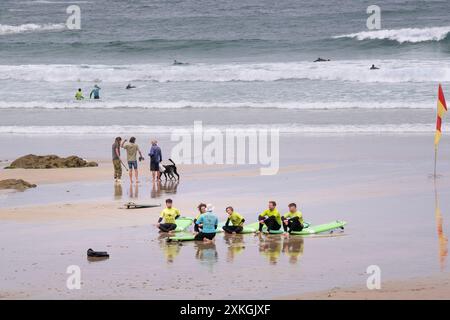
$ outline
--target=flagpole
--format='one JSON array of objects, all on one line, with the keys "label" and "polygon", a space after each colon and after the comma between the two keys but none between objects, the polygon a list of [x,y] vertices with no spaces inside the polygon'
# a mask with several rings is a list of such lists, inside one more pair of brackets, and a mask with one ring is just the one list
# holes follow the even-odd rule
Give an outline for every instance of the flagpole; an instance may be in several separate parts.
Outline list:
[{"label": "flagpole", "polygon": [[435,180],[437,176],[436,174],[437,160],[437,145],[435,145],[434,161],[434,176]]}]

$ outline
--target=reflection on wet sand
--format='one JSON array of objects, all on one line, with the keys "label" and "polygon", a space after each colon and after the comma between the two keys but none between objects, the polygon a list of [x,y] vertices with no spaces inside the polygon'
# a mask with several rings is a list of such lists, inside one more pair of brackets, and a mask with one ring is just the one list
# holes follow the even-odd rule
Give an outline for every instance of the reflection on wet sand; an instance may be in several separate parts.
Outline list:
[{"label": "reflection on wet sand", "polygon": [[233,235],[229,234],[225,234],[224,237],[225,242],[228,246],[227,258],[227,262],[233,262],[236,256],[237,255],[241,253],[245,250],[244,235],[240,234],[235,234]]},{"label": "reflection on wet sand", "polygon": [[167,238],[167,234],[162,234],[159,236],[160,244],[167,262],[169,264],[173,263],[175,259],[179,254],[181,249],[181,244],[180,244],[176,242],[169,242],[169,244],[166,240]]},{"label": "reflection on wet sand", "polygon": [[176,194],[179,181],[168,180],[163,182],[159,181],[153,181],[152,184],[151,194],[151,198],[158,198],[166,194]]},{"label": "reflection on wet sand", "polygon": [[115,183],[114,186],[114,198],[115,200],[119,200],[122,199],[123,192],[122,187],[122,185],[118,183]]},{"label": "reflection on wet sand", "polygon": [[304,239],[301,237],[288,237],[290,238],[285,238],[283,241],[283,253],[287,255],[289,258],[289,262],[292,264],[296,264],[302,256],[303,255],[304,247]]},{"label": "reflection on wet sand", "polygon": [[[304,237],[296,236],[285,237],[280,235],[259,235],[258,238],[259,241],[258,250],[261,256],[265,257],[272,266],[277,264],[282,254],[288,257],[289,264],[297,264],[303,255],[304,251]],[[221,241],[219,236],[214,243],[207,243],[195,241],[195,257],[201,264],[205,264],[211,268],[218,260],[219,255],[216,246],[217,241]],[[239,234],[224,234],[223,238],[225,242],[227,250],[227,257],[226,262],[233,263],[236,256],[243,253],[247,247],[245,244],[245,235]],[[179,253],[182,245],[176,242],[166,242],[168,234],[160,234],[159,238],[161,247],[168,263],[173,263],[174,259]]]},{"label": "reflection on wet sand", "polygon": [[215,243],[210,243],[196,242],[195,247],[196,245],[196,251],[195,256],[201,263],[207,265],[211,271],[213,266],[218,260],[218,254]]},{"label": "reflection on wet sand", "polygon": [[275,265],[278,261],[282,253],[288,256],[290,264],[296,264],[299,260],[303,254],[304,248],[304,241],[302,237],[295,236],[291,237],[284,237],[277,235],[269,235],[264,238],[261,235],[259,239],[260,241],[259,250],[260,254],[268,259],[270,264]]},{"label": "reflection on wet sand", "polygon": [[446,257],[448,256],[448,239],[445,235],[443,231],[443,218],[440,210],[438,193],[437,191],[436,180],[434,181],[435,201],[435,217],[438,237],[439,247],[439,261],[441,270],[444,270],[445,266]]},{"label": "reflection on wet sand", "polygon": [[282,240],[280,236],[271,235],[267,235],[266,238],[259,234],[259,239],[260,241],[259,246],[259,250],[260,254],[268,259],[270,264],[275,265],[278,261],[281,254],[282,248]]},{"label": "reflection on wet sand", "polygon": [[134,198],[138,198],[139,194],[139,186],[136,182],[136,184],[134,184],[134,188],[133,189],[133,184],[130,184],[129,193],[129,198],[132,199]]}]

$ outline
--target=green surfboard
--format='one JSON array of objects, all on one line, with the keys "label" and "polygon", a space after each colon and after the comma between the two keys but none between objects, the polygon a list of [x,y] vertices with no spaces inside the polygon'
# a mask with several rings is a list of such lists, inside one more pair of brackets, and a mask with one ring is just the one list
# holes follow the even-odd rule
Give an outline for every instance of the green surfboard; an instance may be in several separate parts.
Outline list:
[{"label": "green surfboard", "polygon": [[[184,232],[180,232],[175,235],[168,238],[168,241],[193,241],[195,237],[195,235],[194,234],[189,232],[183,231]],[[244,225],[244,227],[241,233],[239,234],[244,234],[253,233],[257,231],[258,229],[258,222],[253,223],[248,225]],[[221,225],[220,223],[217,229],[217,233],[223,232],[223,229],[220,227],[224,225],[224,223]]]},{"label": "green surfboard", "polygon": [[[329,231],[332,231],[336,229],[343,229],[347,222],[338,220],[332,222],[324,224],[316,225],[307,225],[307,227],[305,222],[306,227],[301,231],[294,231],[289,234],[294,235],[309,235],[316,234]],[[283,229],[282,228],[279,230],[271,230],[267,233],[272,234],[280,234],[284,233]]]},{"label": "green surfboard", "polygon": [[177,219],[176,218],[176,222],[177,228],[176,226],[175,232],[179,232],[184,231],[192,224],[193,220],[192,218],[188,217],[181,217]]}]

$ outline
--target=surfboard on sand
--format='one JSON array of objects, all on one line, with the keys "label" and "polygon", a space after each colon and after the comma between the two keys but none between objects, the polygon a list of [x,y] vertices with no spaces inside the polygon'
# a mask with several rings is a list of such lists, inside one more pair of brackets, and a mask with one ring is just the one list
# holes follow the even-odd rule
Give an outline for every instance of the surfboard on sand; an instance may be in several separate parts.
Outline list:
[{"label": "surfboard on sand", "polygon": [[139,204],[132,202],[127,202],[129,203],[125,203],[124,206],[127,209],[137,209],[148,208],[159,207],[162,205],[160,204]]},{"label": "surfboard on sand", "polygon": [[[306,227],[301,231],[293,231],[289,234],[294,235],[304,235],[302,236],[316,234],[329,231],[330,232],[335,231],[333,230],[339,229],[343,230],[345,225],[347,224],[347,222],[338,220],[327,223],[318,225],[309,225]],[[280,234],[284,233],[283,228],[280,228],[280,230],[270,230],[268,233],[266,228],[264,228],[266,233],[273,234]]]},{"label": "surfboard on sand", "polygon": [[[177,234],[168,238],[167,240],[168,242],[175,241],[192,241],[195,239],[195,235],[192,233],[184,231]],[[247,225],[243,225],[245,226],[240,234],[245,234],[257,232],[258,222]],[[225,224],[221,222],[216,230],[216,233],[220,233],[223,232],[222,226]]]}]

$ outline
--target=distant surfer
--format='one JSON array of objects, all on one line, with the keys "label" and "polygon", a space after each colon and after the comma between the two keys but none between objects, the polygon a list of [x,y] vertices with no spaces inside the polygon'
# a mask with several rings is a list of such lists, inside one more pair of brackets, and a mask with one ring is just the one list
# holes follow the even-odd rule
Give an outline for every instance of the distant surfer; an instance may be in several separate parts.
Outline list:
[{"label": "distant surfer", "polygon": [[189,63],[178,62],[180,61],[174,60],[173,65],[186,65]]},{"label": "distant surfer", "polygon": [[90,99],[91,99],[93,95],[94,99],[100,99],[100,97],[99,92],[101,88],[97,85],[94,85],[94,87],[90,93]]},{"label": "distant surfer", "polygon": [[268,209],[264,211],[260,214],[258,218],[259,222],[259,231],[257,232],[261,233],[263,230],[264,224],[267,228],[268,233],[271,230],[275,230],[275,231],[280,229],[282,225],[281,216],[279,212],[276,208],[276,202],[274,201],[269,201],[268,208]]},{"label": "distant surfer", "polygon": [[126,87],[126,89],[132,89],[137,87],[135,86],[133,86],[130,82]]},{"label": "distant surfer", "polygon": [[75,99],[78,100],[83,100],[84,98],[83,93],[82,95],[82,90],[83,89],[79,88],[75,95]]},{"label": "distant surfer", "polygon": [[318,57],[320,58],[318,58],[313,62],[321,62],[330,61],[330,59],[325,59]]},{"label": "distant surfer", "polygon": [[377,70],[381,68],[377,67],[373,64],[372,65],[370,68],[370,70]]},{"label": "distant surfer", "polygon": [[288,205],[289,211],[289,212],[283,215],[281,219],[283,223],[283,228],[285,232],[300,231],[302,231],[304,223],[302,214],[301,212],[297,210],[297,207],[295,203],[291,203]]}]

